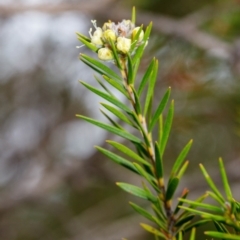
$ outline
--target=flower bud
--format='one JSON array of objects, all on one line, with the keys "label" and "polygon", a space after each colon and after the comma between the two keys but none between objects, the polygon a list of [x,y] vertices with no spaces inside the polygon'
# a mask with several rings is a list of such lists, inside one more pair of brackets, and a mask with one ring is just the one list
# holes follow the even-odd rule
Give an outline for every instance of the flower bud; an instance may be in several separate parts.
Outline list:
[{"label": "flower bud", "polygon": [[112,60],[114,58],[113,53],[109,48],[102,48],[98,50],[98,58],[102,60]]},{"label": "flower bud", "polygon": [[117,49],[123,53],[125,53],[129,52],[129,51],[131,47],[131,39],[130,39],[123,37],[118,37],[117,40]]},{"label": "flower bud", "polygon": [[116,36],[115,32],[109,29],[107,29],[107,30],[103,32],[103,36],[106,40],[111,39],[114,43],[116,40]]},{"label": "flower bud", "polygon": [[[140,29],[140,27],[135,27],[132,32],[132,39],[134,39],[135,38],[137,34]],[[144,35],[144,31],[142,29],[140,33],[137,41],[139,42],[143,40]]]},{"label": "flower bud", "polygon": [[102,28],[103,31],[105,31],[109,29],[114,29],[114,27],[115,23],[111,22],[105,22]]},{"label": "flower bud", "polygon": [[96,45],[103,45],[103,43],[101,37],[97,36],[93,36],[91,39],[91,42]]}]

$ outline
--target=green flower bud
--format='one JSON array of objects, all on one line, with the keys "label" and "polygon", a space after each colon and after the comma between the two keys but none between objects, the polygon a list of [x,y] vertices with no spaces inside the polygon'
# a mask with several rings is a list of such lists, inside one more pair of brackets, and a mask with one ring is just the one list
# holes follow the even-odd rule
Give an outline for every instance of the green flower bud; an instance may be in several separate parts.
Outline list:
[{"label": "green flower bud", "polygon": [[[141,27],[135,27],[132,32],[132,39],[134,39],[140,28]],[[138,42],[142,41],[144,36],[144,32],[142,29],[141,31],[138,38]]]},{"label": "green flower bud", "polygon": [[108,60],[112,60],[114,58],[113,53],[109,48],[102,48],[98,50],[98,57],[99,59],[107,61]]},{"label": "green flower bud", "polygon": [[111,39],[114,43],[116,40],[116,35],[114,31],[109,29],[107,29],[107,30],[103,32],[103,36],[106,40]]},{"label": "green flower bud", "polygon": [[125,53],[129,52],[129,51],[131,47],[131,39],[130,39],[123,37],[118,37],[117,40],[117,46],[116,46],[119,51],[123,53]]}]

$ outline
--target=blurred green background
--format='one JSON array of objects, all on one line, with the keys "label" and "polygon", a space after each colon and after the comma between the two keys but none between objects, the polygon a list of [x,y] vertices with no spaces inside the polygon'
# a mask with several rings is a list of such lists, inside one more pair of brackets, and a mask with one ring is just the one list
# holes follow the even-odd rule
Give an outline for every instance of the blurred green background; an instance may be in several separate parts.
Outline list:
[{"label": "blurred green background", "polygon": [[[221,188],[217,158],[223,156],[236,199],[240,200],[239,182],[240,178],[240,78],[240,2],[236,0],[191,1],[187,0],[117,0],[64,0],[17,0],[0,0],[0,150],[0,238],[6,240],[115,240],[122,238],[144,240],[153,238],[142,230],[138,223],[145,220],[135,214],[128,204],[129,200],[140,201],[116,188],[115,181],[127,181],[141,185],[141,179],[133,176],[95,151],[94,145],[105,146],[105,139],[115,139],[112,135],[76,119],[75,114],[80,113],[103,120],[99,112],[99,99],[79,85],[78,80],[83,80],[94,84],[93,72],[78,60],[79,51],[92,55],[86,48],[76,49],[79,44],[75,35],[76,31],[87,35],[91,24],[91,19],[98,19],[99,26],[110,18],[115,21],[120,21],[127,16],[131,17],[131,9],[134,4],[138,11],[137,24],[153,21],[154,27],[140,70],[139,79],[153,56],[159,58],[160,66],[156,94],[156,104],[168,86],[172,86],[172,97],[176,103],[174,124],[166,155],[166,175],[180,150],[191,139],[195,140],[189,156],[190,166],[179,190],[186,186],[191,190],[190,198],[195,198],[207,189],[198,167],[199,162],[204,164]],[[203,235],[198,234],[199,239],[203,239]],[[145,201],[139,203],[145,206]]]}]

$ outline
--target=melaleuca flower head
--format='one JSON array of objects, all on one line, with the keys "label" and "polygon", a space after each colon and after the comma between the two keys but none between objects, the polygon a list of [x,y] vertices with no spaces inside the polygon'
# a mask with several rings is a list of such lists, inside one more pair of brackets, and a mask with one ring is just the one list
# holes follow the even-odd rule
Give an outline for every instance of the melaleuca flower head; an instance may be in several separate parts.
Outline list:
[{"label": "melaleuca flower head", "polygon": [[[137,34],[140,29],[140,27],[135,27],[132,32],[132,41],[136,36]],[[137,41],[140,42],[143,40],[144,35],[144,31],[142,29],[140,33]]]},{"label": "melaleuca flower head", "polygon": [[97,27],[96,22],[96,20],[92,20],[93,25],[96,30],[94,32],[92,36],[92,28],[90,28],[89,34],[91,38],[91,42],[96,45],[98,46],[102,46],[103,44],[102,38],[103,34],[103,32],[101,28],[99,27]]},{"label": "melaleuca flower head", "polygon": [[114,56],[113,57],[113,53],[109,48],[103,47],[105,48],[100,48],[98,51],[98,58],[105,61],[109,60],[113,60]]},{"label": "melaleuca flower head", "polygon": [[103,37],[105,41],[108,41],[110,38],[114,43],[116,41],[117,37],[115,33],[116,32],[110,29],[108,29],[103,32]]},{"label": "melaleuca flower head", "polygon": [[120,53],[126,53],[124,54],[128,53],[131,47],[131,39],[123,37],[118,37],[117,40],[117,44],[116,46],[118,51],[122,52]]},{"label": "melaleuca flower head", "polygon": [[120,37],[122,37],[131,38],[132,32],[135,26],[130,20],[122,20],[122,22],[119,22],[116,26],[116,34]]}]

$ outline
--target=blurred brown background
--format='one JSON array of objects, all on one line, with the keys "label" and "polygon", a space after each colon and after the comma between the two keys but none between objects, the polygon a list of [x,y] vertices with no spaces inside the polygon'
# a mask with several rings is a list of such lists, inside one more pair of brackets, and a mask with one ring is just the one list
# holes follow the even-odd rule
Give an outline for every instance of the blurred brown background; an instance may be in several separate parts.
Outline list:
[{"label": "blurred brown background", "polygon": [[[93,145],[105,145],[105,140],[115,138],[95,127],[80,121],[75,116],[76,112],[104,120],[99,111],[99,99],[79,85],[78,80],[83,80],[95,85],[93,72],[78,60],[79,51],[91,54],[86,48],[76,49],[78,42],[75,35],[76,30],[87,35],[91,24],[91,19],[97,19],[99,26],[106,20],[120,21],[124,18],[130,18],[132,5],[137,6],[137,23],[146,25],[153,20],[154,28],[141,67],[143,71],[152,57],[156,56],[160,62],[159,77],[156,89],[156,104],[168,86],[172,86],[172,96],[176,103],[174,124],[166,156],[166,172],[168,172],[178,153],[189,139],[194,139],[194,145],[189,155],[190,167],[181,185],[191,188],[190,198],[206,191],[206,185],[197,165],[202,161],[221,188],[217,159],[220,155],[224,159],[235,197],[240,201],[240,159],[240,23],[240,2],[236,0],[194,0],[151,0],[87,0],[0,0],[0,235],[0,239],[7,240],[115,240],[125,237],[129,239],[154,239],[140,228],[139,222],[144,220],[133,212],[128,204],[128,200],[139,201],[116,188],[115,181],[126,181],[139,184],[142,180],[131,175],[95,151]],[[144,206],[146,202],[139,202]]]}]

